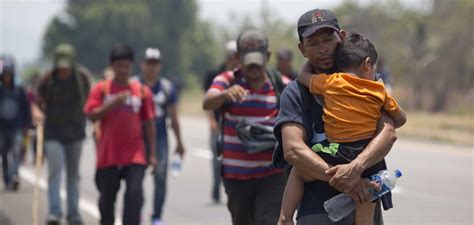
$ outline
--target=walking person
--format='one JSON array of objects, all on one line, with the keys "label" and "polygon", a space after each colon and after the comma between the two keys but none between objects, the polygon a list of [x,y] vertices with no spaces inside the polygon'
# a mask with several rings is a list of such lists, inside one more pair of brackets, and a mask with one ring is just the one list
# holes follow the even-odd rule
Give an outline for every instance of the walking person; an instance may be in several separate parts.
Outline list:
[{"label": "walking person", "polygon": [[53,69],[47,72],[41,81],[38,90],[38,96],[37,103],[43,111],[45,116],[44,127],[44,133],[45,141],[44,146],[46,157],[48,164],[48,192],[49,214],[47,220],[48,225],[55,225],[60,224],[62,216],[60,193],[61,177],[62,173],[66,168],[67,212],[67,218],[68,224],[75,225],[83,224],[81,216],[78,208],[79,194],[79,168],[82,149],[82,143],[85,137],[85,131],[86,119],[85,114],[81,111],[90,88],[90,74],[86,69],[75,62],[75,52],[73,47],[68,44],[61,44],[56,47],[54,54],[54,65]]},{"label": "walking person", "polygon": [[141,66],[142,73],[139,77],[142,84],[148,86],[152,91],[155,114],[154,123],[157,135],[153,138],[156,140],[156,147],[148,146],[148,151],[154,152],[157,162],[157,167],[154,173],[154,191],[153,206],[152,225],[163,225],[162,216],[167,189],[166,185],[168,166],[168,141],[167,122],[168,118],[175,137],[176,145],[175,154],[182,158],[186,152],[182,141],[177,109],[178,97],[177,89],[172,82],[161,76],[162,63],[161,56],[161,52],[156,48],[147,48],[145,52],[144,59]]},{"label": "walking person", "polygon": [[[361,177],[363,171],[381,161],[387,155],[396,139],[396,136],[393,119],[383,112],[377,124],[375,135],[362,153],[349,163],[332,167],[310,148],[314,145],[326,141],[326,136],[323,118],[323,101],[318,97],[314,98],[307,88],[293,80],[285,89],[281,97],[281,105],[274,131],[278,144],[274,152],[274,166],[279,167],[285,167],[286,161],[306,180],[311,182],[304,183],[304,192],[298,207],[297,220],[297,225],[307,225],[311,224],[326,225],[353,225],[355,220],[355,212],[335,223],[330,220],[323,206],[325,201],[342,192],[349,194],[354,197],[359,196],[363,199],[368,199],[368,188],[375,188],[371,183]],[[313,9],[303,14],[298,21],[298,33],[300,42],[298,46],[301,52],[307,59],[314,73],[322,73],[331,74],[339,71],[334,58],[338,44],[346,38],[346,32],[340,28],[336,17],[332,11],[321,9]],[[373,218],[373,225],[384,225],[379,201],[376,206]],[[392,207],[391,195],[384,195],[381,200],[382,205],[387,209]],[[287,217],[282,217],[278,224],[293,224],[293,218]]]},{"label": "walking person", "polygon": [[[203,109],[208,110],[223,109],[224,121],[224,133],[222,157],[222,173],[225,190],[228,197],[227,205],[234,225],[273,225],[277,223],[284,185],[286,181],[281,169],[277,169],[272,166],[272,153],[275,142],[266,138],[259,141],[257,137],[267,136],[274,137],[271,131],[278,113],[279,97],[284,85],[290,79],[282,77],[280,73],[271,73],[265,68],[270,56],[268,49],[268,39],[262,32],[255,30],[248,30],[241,33],[237,40],[237,45],[239,60],[241,67],[233,71],[226,71],[216,77],[206,94],[203,103]],[[248,136],[244,130],[239,129],[239,124],[245,127],[250,126],[264,131],[264,135]],[[257,139],[249,142],[244,141],[248,138]],[[246,138],[240,138],[240,134],[248,137]]]},{"label": "walking person", "polygon": [[153,151],[147,156],[145,149],[144,138],[146,134],[151,149],[155,148],[154,106],[150,89],[139,82],[131,79],[134,56],[133,50],[128,45],[118,44],[112,47],[109,58],[111,67],[115,76],[110,80],[102,80],[93,87],[87,99],[84,110],[88,118],[94,122],[100,121],[100,136],[97,140],[97,155],[95,183],[99,192],[100,225],[113,225],[115,221],[115,207],[116,195],[120,188],[121,180],[125,181],[126,187],[124,201],[122,224],[127,225],[139,225],[141,211],[143,203],[143,189],[142,184],[147,164],[154,168],[156,164],[156,158]]},{"label": "walking person", "polygon": [[13,58],[9,56],[1,56],[0,59],[0,154],[2,163],[3,177],[6,190],[12,190],[16,191],[19,189],[20,181],[18,170],[21,159],[21,150],[23,137],[28,134],[28,130],[31,125],[31,117],[30,106],[25,91],[22,87],[15,84],[15,67]]},{"label": "walking person", "polygon": [[292,65],[293,58],[293,54],[291,50],[287,48],[282,48],[277,51],[276,58],[277,62],[276,63],[276,67],[275,69],[279,71],[281,73],[286,75],[290,78],[292,79],[296,79],[297,75],[297,73],[294,69]]},{"label": "walking person", "polygon": [[[219,110],[207,110],[206,113],[209,122],[211,134],[210,137],[210,146],[213,154],[212,163],[213,174],[212,187],[211,197],[214,203],[219,203],[221,198],[220,192],[221,180],[221,169],[220,154],[218,148],[217,141],[220,127],[221,113]],[[237,49],[237,44],[235,40],[231,40],[226,43],[225,48],[225,61],[217,68],[209,72],[206,77],[204,81],[203,88],[205,93],[210,87],[215,77],[220,74],[226,71],[231,71],[235,69],[238,65],[239,61],[236,55]]]}]

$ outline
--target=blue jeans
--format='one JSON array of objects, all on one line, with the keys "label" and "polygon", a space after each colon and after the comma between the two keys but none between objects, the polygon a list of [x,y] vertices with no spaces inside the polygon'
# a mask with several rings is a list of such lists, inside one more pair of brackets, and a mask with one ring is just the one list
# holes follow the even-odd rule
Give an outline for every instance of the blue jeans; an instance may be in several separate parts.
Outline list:
[{"label": "blue jeans", "polygon": [[220,188],[222,180],[221,177],[221,163],[219,159],[218,151],[217,146],[217,138],[219,134],[220,133],[212,133],[211,131],[211,137],[210,144],[213,155],[212,163],[213,173],[212,195],[212,197],[213,201],[220,201]]},{"label": "blue jeans", "polygon": [[21,131],[5,132],[0,132],[0,152],[2,164],[4,184],[8,187],[11,183],[13,176],[18,176],[18,169],[21,159],[21,147],[23,136]]},{"label": "blue jeans", "polygon": [[[161,219],[166,193],[166,185],[168,162],[168,144],[167,135],[161,136],[161,138],[157,138],[155,154],[157,158],[157,168],[154,174],[154,199],[153,212],[152,219]],[[160,135],[162,134],[157,134]]]},{"label": "blue jeans", "polygon": [[48,189],[49,215],[60,218],[62,217],[60,193],[61,177],[64,165],[66,166],[67,191],[67,205],[68,213],[67,220],[70,222],[81,222],[82,220],[78,210],[79,190],[79,168],[82,149],[82,140],[70,143],[64,143],[51,139],[45,140],[45,151],[48,164]]}]

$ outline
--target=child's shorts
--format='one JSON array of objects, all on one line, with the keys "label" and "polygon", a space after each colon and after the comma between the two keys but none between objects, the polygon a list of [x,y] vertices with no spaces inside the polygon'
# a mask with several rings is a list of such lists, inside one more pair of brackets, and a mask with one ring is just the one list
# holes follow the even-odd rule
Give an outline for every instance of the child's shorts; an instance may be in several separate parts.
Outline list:
[{"label": "child's shorts", "polygon": [[[332,143],[326,142],[318,143],[312,146],[312,150],[314,151],[321,157],[329,164],[334,165],[346,164],[352,161],[364,150],[371,140],[372,139],[367,139],[358,141],[346,143]],[[373,166],[364,171],[362,175],[363,178],[368,178],[372,175],[377,173],[381,170],[386,170],[387,167],[384,159]]]}]

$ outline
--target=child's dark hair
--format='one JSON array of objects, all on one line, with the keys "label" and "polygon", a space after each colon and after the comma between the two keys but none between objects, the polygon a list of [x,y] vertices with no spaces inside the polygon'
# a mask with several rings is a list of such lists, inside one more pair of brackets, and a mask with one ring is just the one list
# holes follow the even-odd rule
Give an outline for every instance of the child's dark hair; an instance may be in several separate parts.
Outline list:
[{"label": "child's dark hair", "polygon": [[119,60],[128,60],[133,61],[134,59],[134,54],[133,49],[129,46],[125,44],[115,44],[111,49],[109,57],[110,63],[112,63]]},{"label": "child's dark hair", "polygon": [[352,33],[339,44],[336,53],[336,63],[340,69],[344,69],[349,68],[356,67],[360,66],[367,57],[370,57],[372,65],[376,64],[377,60],[377,53],[375,48],[373,44],[367,39],[360,34],[356,33]]}]

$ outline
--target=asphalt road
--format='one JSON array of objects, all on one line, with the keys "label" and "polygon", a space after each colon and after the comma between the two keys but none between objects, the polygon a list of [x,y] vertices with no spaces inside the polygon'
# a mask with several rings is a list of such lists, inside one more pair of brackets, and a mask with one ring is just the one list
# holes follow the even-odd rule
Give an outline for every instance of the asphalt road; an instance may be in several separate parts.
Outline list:
[{"label": "asphalt road", "polygon": [[[431,143],[399,138],[387,159],[390,169],[400,168],[404,175],[399,181],[394,192],[394,208],[384,213],[385,224],[390,225],[470,225],[474,224],[474,210],[473,206],[474,198],[473,180],[474,176],[474,151],[473,146],[456,146],[437,143]],[[211,155],[208,149],[208,136],[209,130],[204,117],[184,117],[181,122],[183,135],[187,152],[181,175],[175,179],[168,177],[168,194],[164,214],[164,220],[167,225],[230,225],[230,216],[224,203],[218,204],[213,204],[210,197],[211,179]],[[34,168],[28,164],[20,170],[23,181],[23,189],[18,193],[0,192],[0,225],[2,225],[2,217],[6,217],[12,224],[23,225],[29,225],[31,210],[32,182],[34,182]],[[95,151],[91,138],[85,140],[81,163],[81,196],[80,207],[87,224],[97,224],[99,214],[96,207],[97,197],[97,192],[93,182],[95,167]],[[149,224],[149,218],[151,214],[152,196],[152,190],[151,175],[147,175],[144,183],[145,191],[145,205],[143,211],[143,224]],[[45,178],[46,171],[43,172],[41,204],[42,220],[46,211]],[[120,215],[122,202],[120,197],[117,206],[117,214]],[[173,135],[169,135],[173,146]]]}]

